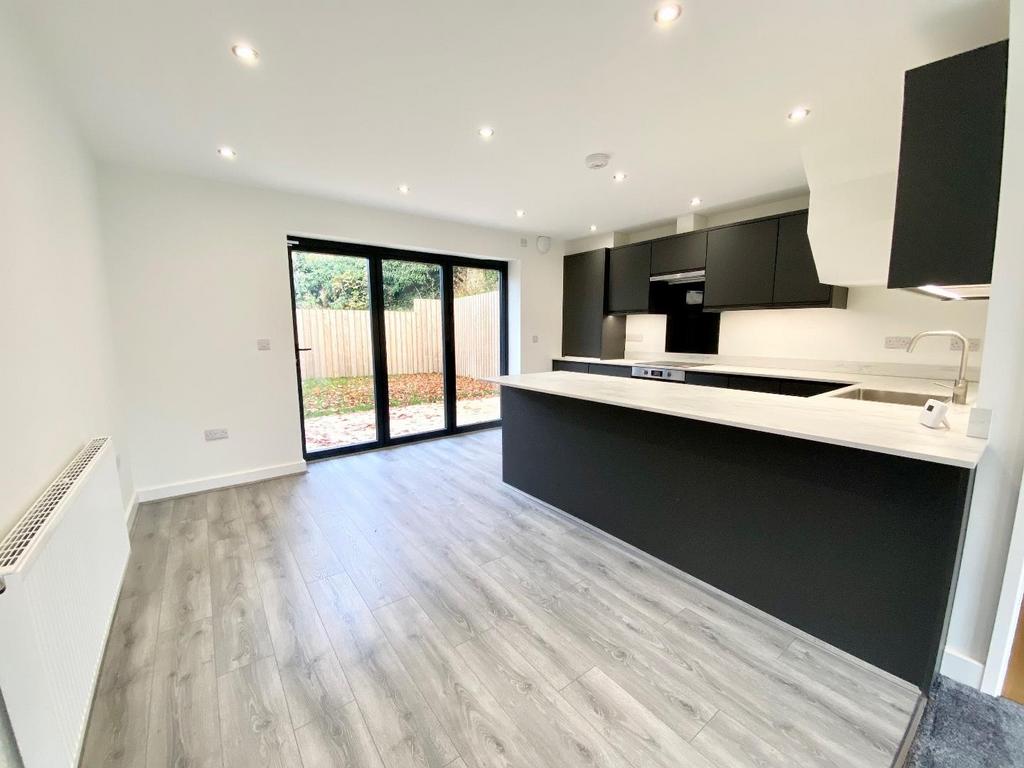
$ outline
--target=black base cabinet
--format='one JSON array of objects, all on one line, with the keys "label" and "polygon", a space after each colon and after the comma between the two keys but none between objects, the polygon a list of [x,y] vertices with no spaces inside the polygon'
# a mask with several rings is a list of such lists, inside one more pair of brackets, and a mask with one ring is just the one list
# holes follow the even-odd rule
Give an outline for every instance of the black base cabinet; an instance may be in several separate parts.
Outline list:
[{"label": "black base cabinet", "polygon": [[927,691],[940,662],[966,523],[973,470],[773,434],[503,387],[503,478],[506,483],[595,526],[760,609]]},{"label": "black base cabinet", "polygon": [[576,361],[552,360],[552,371],[566,371],[610,376],[625,377],[631,377],[631,366],[606,364],[591,363]]},{"label": "black base cabinet", "polygon": [[753,376],[693,371],[686,371],[684,383],[689,385],[736,389],[747,391],[753,391],[801,397],[809,397],[822,394],[848,386],[850,384],[844,383],[782,378],[763,376]]}]

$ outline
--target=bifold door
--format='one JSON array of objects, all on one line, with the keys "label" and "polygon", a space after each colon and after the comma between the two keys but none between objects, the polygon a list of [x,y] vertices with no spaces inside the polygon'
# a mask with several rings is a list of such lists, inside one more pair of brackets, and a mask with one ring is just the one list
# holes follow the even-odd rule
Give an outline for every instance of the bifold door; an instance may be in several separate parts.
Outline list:
[{"label": "bifold door", "polygon": [[294,313],[295,356],[304,457],[317,458],[501,424],[498,387],[485,379],[507,372],[507,269],[505,263],[292,237],[288,244]]}]

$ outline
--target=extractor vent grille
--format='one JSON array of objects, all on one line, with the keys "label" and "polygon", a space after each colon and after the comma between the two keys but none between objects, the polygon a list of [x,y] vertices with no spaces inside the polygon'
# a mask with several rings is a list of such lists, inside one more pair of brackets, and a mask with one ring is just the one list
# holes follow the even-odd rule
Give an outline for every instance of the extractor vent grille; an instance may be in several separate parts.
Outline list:
[{"label": "extractor vent grille", "polygon": [[16,569],[22,557],[46,529],[54,513],[96,456],[108,441],[106,436],[89,441],[36,501],[15,527],[0,544],[0,574],[12,572]]}]

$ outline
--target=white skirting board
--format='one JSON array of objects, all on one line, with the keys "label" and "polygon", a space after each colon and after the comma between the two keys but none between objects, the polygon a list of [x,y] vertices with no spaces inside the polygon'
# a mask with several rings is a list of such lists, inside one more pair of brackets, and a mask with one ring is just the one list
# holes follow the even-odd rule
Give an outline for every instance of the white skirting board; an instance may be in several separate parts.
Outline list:
[{"label": "white skirting board", "polygon": [[137,490],[137,502],[148,502],[255,482],[289,475],[305,473],[308,464],[304,461],[290,463],[203,478]]},{"label": "white skirting board", "polygon": [[940,670],[942,674],[958,682],[976,689],[980,689],[984,670],[984,664],[947,645],[944,653]]},{"label": "white skirting board", "polygon": [[137,492],[133,492],[132,496],[125,508],[125,518],[127,530],[130,532],[133,528],[139,504],[139,497]]}]

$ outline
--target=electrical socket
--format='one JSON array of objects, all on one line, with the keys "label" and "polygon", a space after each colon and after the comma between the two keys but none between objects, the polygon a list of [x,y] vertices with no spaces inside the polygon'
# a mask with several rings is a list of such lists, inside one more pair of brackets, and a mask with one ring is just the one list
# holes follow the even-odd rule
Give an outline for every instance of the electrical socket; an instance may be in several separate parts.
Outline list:
[{"label": "electrical socket", "polygon": [[[969,352],[978,352],[981,348],[981,339],[975,338],[968,338],[969,346]],[[961,350],[962,344],[960,340],[956,338],[950,338],[950,350],[959,352]]]},{"label": "electrical socket", "polygon": [[906,350],[909,346],[912,337],[908,336],[887,336],[884,343],[885,349]]},{"label": "electrical socket", "polygon": [[225,428],[215,428],[213,429],[208,429],[204,431],[204,437],[206,441],[211,441],[228,439],[228,430]]},{"label": "electrical socket", "polygon": [[525,237],[521,237],[520,240],[520,247],[524,248],[528,246],[528,239]]},{"label": "electrical socket", "polygon": [[271,348],[271,342],[269,338],[258,338],[256,341],[256,347],[258,351],[269,351]]}]

